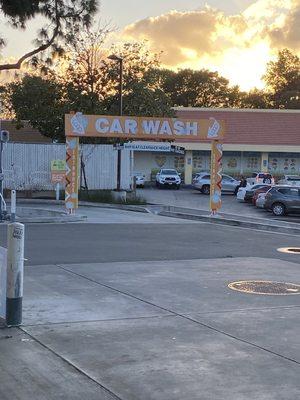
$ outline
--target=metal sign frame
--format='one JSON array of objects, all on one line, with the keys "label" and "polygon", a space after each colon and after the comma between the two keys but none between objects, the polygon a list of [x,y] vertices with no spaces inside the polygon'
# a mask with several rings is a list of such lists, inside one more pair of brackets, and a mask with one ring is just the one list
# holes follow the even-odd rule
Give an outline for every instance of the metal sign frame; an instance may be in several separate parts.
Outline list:
[{"label": "metal sign frame", "polygon": [[[173,141],[180,139],[190,140],[200,142],[207,141],[211,141],[211,165],[210,206],[212,215],[215,215],[221,207],[222,203],[221,199],[222,179],[222,141],[225,135],[226,126],[225,121],[218,120],[213,117],[208,119],[193,119],[171,118],[119,116],[95,115],[86,115],[79,112],[65,115],[66,155],[66,177],[65,202],[67,210],[73,214],[78,206],[79,170],[79,137],[105,137],[123,139],[137,140],[141,139],[148,140],[159,140],[166,139]],[[176,153],[176,145],[174,150]]]}]

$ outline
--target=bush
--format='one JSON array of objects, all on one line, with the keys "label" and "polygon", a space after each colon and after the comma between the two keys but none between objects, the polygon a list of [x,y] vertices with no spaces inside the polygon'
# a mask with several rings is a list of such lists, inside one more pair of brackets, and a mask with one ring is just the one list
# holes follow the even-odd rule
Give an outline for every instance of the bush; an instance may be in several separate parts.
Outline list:
[{"label": "bush", "polygon": [[145,199],[142,198],[132,194],[127,194],[127,196],[126,201],[118,200],[115,199],[112,194],[111,190],[89,190],[88,193],[85,191],[80,191],[79,194],[79,200],[82,201],[86,201],[98,203],[118,204],[139,205],[145,205],[146,203]]}]

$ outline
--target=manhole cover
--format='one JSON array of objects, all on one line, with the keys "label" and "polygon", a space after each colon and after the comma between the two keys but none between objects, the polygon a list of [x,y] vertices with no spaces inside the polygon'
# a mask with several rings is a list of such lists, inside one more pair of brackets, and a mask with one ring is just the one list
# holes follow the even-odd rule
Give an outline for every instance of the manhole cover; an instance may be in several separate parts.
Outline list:
[{"label": "manhole cover", "polygon": [[242,292],[255,294],[276,295],[287,295],[300,294],[300,285],[289,283],[276,282],[268,281],[241,281],[237,282],[233,282],[228,285],[229,289],[236,290]]},{"label": "manhole cover", "polygon": [[280,248],[276,249],[280,252],[287,253],[297,254],[300,254],[300,248],[296,247],[286,247],[284,248]]}]

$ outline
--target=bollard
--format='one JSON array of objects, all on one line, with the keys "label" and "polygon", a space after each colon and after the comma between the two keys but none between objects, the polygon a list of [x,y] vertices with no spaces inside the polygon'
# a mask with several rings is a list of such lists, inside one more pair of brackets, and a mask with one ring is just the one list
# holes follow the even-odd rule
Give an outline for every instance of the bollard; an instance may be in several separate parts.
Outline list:
[{"label": "bollard", "polygon": [[8,225],[7,240],[8,240],[7,247],[7,281],[6,304],[6,322],[7,326],[19,326],[22,322],[22,308],[23,286],[24,256],[24,233],[25,229],[23,224],[17,223],[12,223]]},{"label": "bollard", "polygon": [[60,184],[58,183],[56,183],[56,191],[55,189],[56,193],[56,201],[59,201],[60,199]]},{"label": "bollard", "polygon": [[16,192],[17,191],[13,190],[11,192],[11,222],[15,222],[16,214]]}]

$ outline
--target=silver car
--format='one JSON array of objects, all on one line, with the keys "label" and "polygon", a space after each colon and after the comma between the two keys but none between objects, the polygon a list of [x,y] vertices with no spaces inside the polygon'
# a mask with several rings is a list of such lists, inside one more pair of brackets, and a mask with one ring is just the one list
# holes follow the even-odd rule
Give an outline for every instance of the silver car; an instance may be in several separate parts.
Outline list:
[{"label": "silver car", "polygon": [[[210,174],[208,173],[198,173],[193,180],[193,185],[194,189],[201,191],[204,194],[210,194]],[[222,190],[223,192],[232,193],[236,194],[238,190],[240,183],[241,182],[232,177],[227,175],[222,175]]]}]

